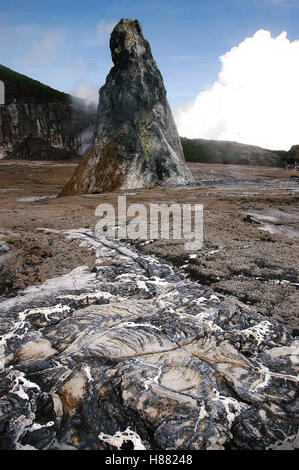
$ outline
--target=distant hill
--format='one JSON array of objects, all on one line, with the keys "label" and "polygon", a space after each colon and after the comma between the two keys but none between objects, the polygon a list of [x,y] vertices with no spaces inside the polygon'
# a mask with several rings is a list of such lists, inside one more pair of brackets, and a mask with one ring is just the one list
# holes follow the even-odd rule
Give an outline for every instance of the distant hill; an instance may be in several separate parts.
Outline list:
[{"label": "distant hill", "polygon": [[5,83],[5,104],[0,106],[0,158],[39,160],[60,160],[76,158],[80,156],[91,139],[96,119],[96,105],[88,105],[85,101],[60,91],[56,90],[29,77],[14,71],[0,64],[0,79]]},{"label": "distant hill", "polygon": [[215,163],[270,166],[281,166],[283,159],[289,153],[285,151],[274,151],[250,145],[243,144],[235,142],[210,140],[204,139],[195,139],[181,138],[185,159],[189,162]]}]

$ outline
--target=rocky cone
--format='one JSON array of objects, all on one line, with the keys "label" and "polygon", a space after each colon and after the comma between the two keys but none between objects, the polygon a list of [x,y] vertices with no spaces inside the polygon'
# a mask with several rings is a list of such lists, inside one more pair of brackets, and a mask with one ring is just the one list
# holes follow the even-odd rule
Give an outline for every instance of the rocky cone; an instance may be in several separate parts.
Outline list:
[{"label": "rocky cone", "polygon": [[65,196],[78,193],[86,193],[148,187],[160,185],[185,184],[194,181],[186,165],[180,140],[167,99],[162,77],[152,56],[150,45],[143,37],[140,24],[137,20],[122,19],[113,30],[110,41],[111,54],[114,65],[107,78],[105,85],[101,88],[96,128],[92,145],[86,152],[74,175],[62,191],[60,196]]}]

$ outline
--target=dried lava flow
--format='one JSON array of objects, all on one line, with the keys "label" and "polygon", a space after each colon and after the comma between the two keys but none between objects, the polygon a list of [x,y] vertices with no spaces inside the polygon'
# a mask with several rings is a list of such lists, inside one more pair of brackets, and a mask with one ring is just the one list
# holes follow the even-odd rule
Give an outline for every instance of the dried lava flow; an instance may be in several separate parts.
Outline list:
[{"label": "dried lava flow", "polygon": [[97,237],[91,229],[58,232],[94,251],[95,269],[80,266],[69,273],[48,281],[37,287],[29,287],[19,295],[0,303],[0,349],[3,365],[1,373],[1,449],[114,449],[130,439],[136,448],[155,449],[263,449],[296,433],[295,415],[296,371],[298,344],[280,324],[270,321],[234,298],[215,294],[211,289],[188,280],[182,275],[176,274],[171,266],[124,244]]}]

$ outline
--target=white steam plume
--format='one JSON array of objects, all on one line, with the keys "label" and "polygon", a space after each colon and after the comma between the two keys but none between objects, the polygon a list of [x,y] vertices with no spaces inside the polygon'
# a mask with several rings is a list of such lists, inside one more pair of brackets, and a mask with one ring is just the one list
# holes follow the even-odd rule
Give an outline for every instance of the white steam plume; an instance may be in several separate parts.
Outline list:
[{"label": "white steam plume", "polygon": [[99,99],[99,90],[95,88],[87,86],[88,85],[80,84],[75,91],[72,91],[72,96],[88,101],[86,102],[97,104]]},{"label": "white steam plume", "polygon": [[194,102],[175,109],[175,118],[180,135],[185,137],[235,141],[247,144],[257,145],[265,148],[289,150],[292,145],[299,144],[298,110],[299,106],[299,40],[290,42],[285,31],[274,39],[269,31],[259,30],[250,38],[246,39],[221,57],[222,68],[217,81],[208,89],[199,93]]}]

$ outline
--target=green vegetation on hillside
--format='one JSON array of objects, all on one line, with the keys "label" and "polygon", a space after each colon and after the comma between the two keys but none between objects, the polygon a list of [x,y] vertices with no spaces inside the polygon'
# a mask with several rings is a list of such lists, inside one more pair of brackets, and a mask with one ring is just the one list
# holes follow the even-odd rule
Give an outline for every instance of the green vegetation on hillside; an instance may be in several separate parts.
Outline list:
[{"label": "green vegetation on hillside", "polygon": [[210,153],[205,144],[195,139],[181,138],[181,141],[186,161],[191,162],[211,163],[215,163],[215,157]]},{"label": "green vegetation on hillside", "polygon": [[37,81],[10,69],[0,64],[0,79],[5,83],[5,104],[9,104],[15,99],[19,102],[30,102],[32,101],[41,103],[46,102],[58,102],[70,105],[71,99],[70,95],[56,90]]},{"label": "green vegetation on hillside", "polygon": [[288,153],[284,151],[274,151],[261,148],[256,146],[227,141],[221,141],[202,139],[195,139],[181,138],[184,154],[186,161],[191,162],[230,164],[255,165],[270,166],[277,166],[281,165],[280,160]]}]

